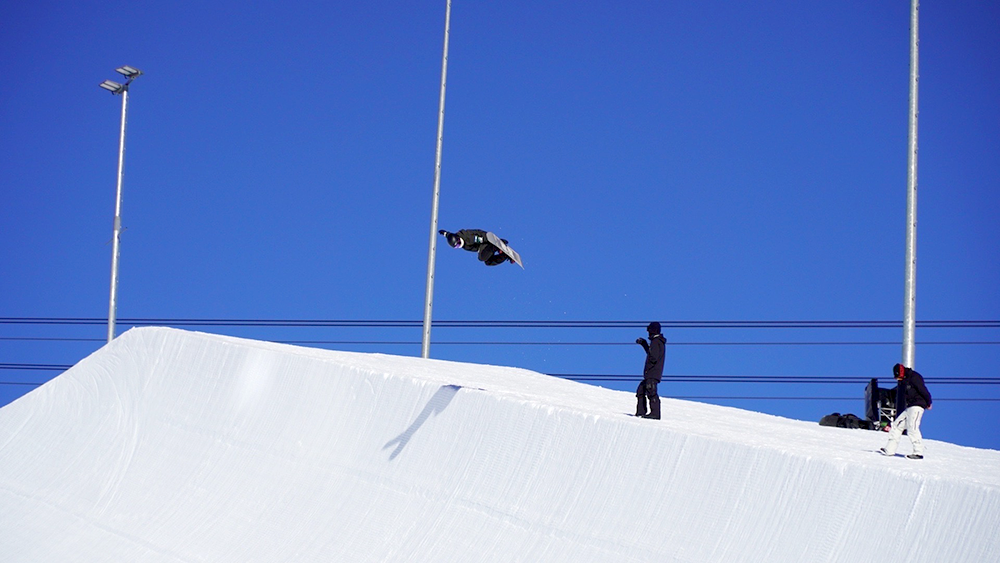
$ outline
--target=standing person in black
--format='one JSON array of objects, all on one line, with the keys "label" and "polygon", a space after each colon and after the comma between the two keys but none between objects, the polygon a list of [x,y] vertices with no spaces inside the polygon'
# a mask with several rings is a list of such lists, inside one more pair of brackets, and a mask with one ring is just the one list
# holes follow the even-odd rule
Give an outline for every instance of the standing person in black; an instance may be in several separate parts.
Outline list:
[{"label": "standing person in black", "polygon": [[[657,386],[661,380],[664,367],[666,339],[660,334],[661,328],[660,323],[653,321],[646,327],[649,335],[649,343],[643,338],[637,338],[636,343],[641,345],[646,352],[646,359],[643,374],[643,380],[637,388],[637,405],[636,416],[653,419],[661,419],[660,400],[658,395]],[[647,413],[647,399],[649,404],[649,410]]]},{"label": "standing person in black", "polygon": [[932,398],[925,384],[921,374],[900,364],[896,364],[893,368],[894,377],[899,382],[897,393],[902,392],[905,399],[905,410],[897,416],[896,420],[892,423],[887,445],[879,451],[886,456],[894,456],[903,431],[906,430],[911,442],[913,451],[907,458],[914,459],[923,459],[923,453],[922,436],[920,430],[920,424],[924,411],[932,407]]}]

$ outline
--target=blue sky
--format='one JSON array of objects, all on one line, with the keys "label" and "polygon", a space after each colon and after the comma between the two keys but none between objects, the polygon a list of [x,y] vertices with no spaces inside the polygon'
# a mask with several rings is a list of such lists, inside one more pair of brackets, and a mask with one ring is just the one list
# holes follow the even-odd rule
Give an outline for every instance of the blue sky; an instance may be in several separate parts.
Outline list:
[{"label": "blue sky", "polygon": [[[469,253],[438,247],[434,311],[435,320],[636,321],[629,328],[434,328],[431,357],[523,367],[549,373],[639,374],[644,356],[634,341],[646,321],[898,321],[902,319],[909,77],[909,3],[689,2],[457,2],[452,7],[439,228],[484,228],[510,240],[527,267],[485,268]],[[0,316],[7,318],[107,318],[120,100],[96,86],[125,64],[145,71],[130,90],[118,317],[124,319],[335,319],[420,321],[423,315],[445,3],[376,1],[363,3],[5,3],[0,10],[6,28],[0,36],[0,187]],[[1000,42],[996,41],[1000,8],[985,2],[957,1],[921,6],[919,206],[917,316],[919,320],[1000,320],[1000,158]],[[668,329],[668,374],[886,378],[901,355],[901,329]],[[998,385],[951,385],[934,378],[997,377],[998,344],[997,329],[920,329],[915,363],[939,401],[924,420],[925,437],[1000,450]],[[725,385],[667,381],[660,394],[681,397],[801,397],[797,400],[700,399],[811,421],[831,412],[862,412],[863,385]],[[73,364],[100,346],[107,329],[100,325],[28,325],[0,324],[0,364]],[[200,327],[208,331],[273,340],[312,341],[331,348],[419,355],[420,327],[392,328]],[[41,382],[59,372],[2,370],[3,382]],[[0,385],[0,405],[31,389],[23,385]],[[610,387],[634,389],[635,382],[609,382]]]}]

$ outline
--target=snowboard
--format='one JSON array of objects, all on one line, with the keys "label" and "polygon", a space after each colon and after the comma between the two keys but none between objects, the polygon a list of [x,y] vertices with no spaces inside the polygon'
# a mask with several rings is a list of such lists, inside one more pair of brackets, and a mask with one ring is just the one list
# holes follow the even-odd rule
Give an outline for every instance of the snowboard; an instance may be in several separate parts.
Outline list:
[{"label": "snowboard", "polygon": [[504,254],[513,260],[518,265],[524,269],[524,266],[518,253],[511,248],[492,232],[487,232],[486,236],[488,241],[499,249]]}]

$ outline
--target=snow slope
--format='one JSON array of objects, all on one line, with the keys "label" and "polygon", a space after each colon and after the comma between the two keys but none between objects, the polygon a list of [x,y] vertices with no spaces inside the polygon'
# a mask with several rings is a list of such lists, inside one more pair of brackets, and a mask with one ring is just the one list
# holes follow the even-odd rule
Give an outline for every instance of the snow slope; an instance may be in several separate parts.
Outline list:
[{"label": "snow slope", "polygon": [[805,561],[1000,561],[1000,453],[927,440],[925,461],[884,457],[872,452],[884,444],[885,434],[833,428],[729,408],[665,399],[663,421],[629,418],[635,396],[516,369],[392,356],[325,351],[161,328],[132,329],[63,374],[0,411],[0,560],[13,562],[94,561],[209,562],[288,561],[566,561],[798,562]]}]

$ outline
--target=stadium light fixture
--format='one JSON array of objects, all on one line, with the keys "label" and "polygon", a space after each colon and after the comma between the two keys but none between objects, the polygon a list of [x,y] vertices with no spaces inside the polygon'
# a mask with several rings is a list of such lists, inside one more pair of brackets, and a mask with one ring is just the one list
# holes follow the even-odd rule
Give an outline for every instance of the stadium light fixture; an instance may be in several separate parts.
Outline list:
[{"label": "stadium light fixture", "polygon": [[100,87],[105,89],[115,94],[121,93],[121,92],[125,86],[116,82],[110,80],[106,80],[100,84]]},{"label": "stadium light fixture", "polygon": [[126,79],[131,80],[137,77],[143,73],[139,70],[129,66],[123,66],[115,70],[119,73],[126,77]]},{"label": "stadium light fixture", "polygon": [[122,102],[116,198],[112,245],[111,283],[108,328],[108,341],[109,343],[115,338],[115,326],[117,306],[118,268],[120,251],[121,217],[121,210],[123,179],[123,170],[127,107],[129,84],[143,72],[129,66],[123,66],[115,70],[126,78],[125,84],[120,84],[110,80],[105,80],[99,86],[115,95],[122,94]]}]

